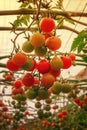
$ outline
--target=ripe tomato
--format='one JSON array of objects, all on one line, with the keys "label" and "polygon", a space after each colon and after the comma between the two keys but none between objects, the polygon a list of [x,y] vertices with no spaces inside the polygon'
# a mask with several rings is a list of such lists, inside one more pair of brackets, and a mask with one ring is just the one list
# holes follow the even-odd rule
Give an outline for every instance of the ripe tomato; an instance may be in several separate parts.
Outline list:
[{"label": "ripe tomato", "polygon": [[79,98],[75,98],[74,101],[76,104],[79,104],[80,100]]},{"label": "ripe tomato", "polygon": [[25,114],[26,116],[30,114],[29,113],[28,111],[25,111]]},{"label": "ripe tomato", "polygon": [[22,79],[22,83],[27,87],[32,86],[34,83],[34,78],[31,73],[26,73]]},{"label": "ripe tomato", "polygon": [[76,58],[75,54],[72,53],[68,56],[70,57],[73,62]]},{"label": "ripe tomato", "polygon": [[50,68],[50,64],[47,60],[43,59],[44,60],[40,60],[40,61],[37,65],[37,70],[40,71],[38,72],[43,74],[49,72]]},{"label": "ripe tomato", "polygon": [[38,78],[34,78],[34,84],[39,84],[39,79]]},{"label": "ripe tomato", "polygon": [[66,110],[62,110],[62,113],[64,116],[67,115],[67,111]]},{"label": "ripe tomato", "polygon": [[57,114],[58,118],[62,118],[63,116],[62,112],[60,112]]},{"label": "ripe tomato", "polygon": [[13,86],[17,89],[21,87],[22,85],[22,81],[20,80],[16,80],[13,84]]},{"label": "ripe tomato", "polygon": [[62,70],[59,70],[55,71],[51,69],[49,72],[50,73],[54,76],[57,77],[60,75],[61,71]]},{"label": "ripe tomato", "polygon": [[0,107],[4,106],[4,104],[0,99]]},{"label": "ripe tomato", "polygon": [[10,81],[11,81],[13,76],[11,74],[7,74],[5,77],[5,80]]},{"label": "ripe tomato", "polygon": [[7,106],[3,106],[2,110],[5,112],[9,110],[8,109]]},{"label": "ripe tomato", "polygon": [[45,44],[50,50],[54,51],[58,50],[61,46],[62,41],[61,40],[61,39],[56,36],[52,36],[48,38],[47,38],[45,42]]},{"label": "ripe tomato", "polygon": [[51,108],[54,110],[58,109],[58,105],[55,105]]},{"label": "ripe tomato", "polygon": [[72,61],[70,57],[68,56],[62,56],[61,58],[63,62],[63,67],[61,68],[65,69],[69,69],[67,68],[71,67],[72,63]]},{"label": "ripe tomato", "polygon": [[6,67],[11,71],[18,71],[20,67],[18,66],[20,65],[16,65],[13,61],[12,59],[9,59],[6,64]]},{"label": "ripe tomato", "polygon": [[39,24],[40,29],[44,32],[51,32],[55,27],[55,23],[54,19],[53,19],[49,17],[45,17],[43,18],[42,18]]},{"label": "ripe tomato", "polygon": [[87,103],[87,96],[85,97],[84,98],[84,102]]},{"label": "ripe tomato", "polygon": [[22,88],[16,89],[18,88],[13,88],[12,91],[12,95],[15,95],[21,93],[19,94],[23,94],[24,93],[24,89]]}]

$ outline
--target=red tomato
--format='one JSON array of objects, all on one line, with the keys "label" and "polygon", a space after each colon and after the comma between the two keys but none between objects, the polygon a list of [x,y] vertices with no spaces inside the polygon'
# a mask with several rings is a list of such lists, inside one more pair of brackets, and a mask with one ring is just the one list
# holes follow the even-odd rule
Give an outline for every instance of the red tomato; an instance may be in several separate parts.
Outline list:
[{"label": "red tomato", "polygon": [[34,84],[39,84],[39,79],[38,78],[34,78]]},{"label": "red tomato", "polygon": [[61,58],[63,62],[63,67],[61,68],[65,69],[69,69],[67,68],[71,67],[72,63],[72,61],[70,57],[68,56],[62,56]]},{"label": "red tomato", "polygon": [[13,84],[14,87],[18,89],[19,88],[22,86],[22,81],[20,80],[16,80]]},{"label": "red tomato", "polygon": [[63,116],[62,112],[60,112],[57,114],[58,118],[62,118]]},{"label": "red tomato", "polygon": [[40,73],[44,74],[48,72],[49,72],[50,68],[50,64],[47,60],[43,59],[44,60],[40,60],[40,61],[37,65],[37,69],[39,72]]},{"label": "red tomato", "polygon": [[14,63],[12,59],[9,59],[6,64],[6,67],[11,71],[18,71],[20,67]]},{"label": "red tomato", "polygon": [[11,74],[7,74],[5,77],[5,80],[10,81],[11,81],[13,76]]},{"label": "red tomato", "polygon": [[43,18],[42,18],[39,25],[40,29],[44,32],[51,32],[55,27],[55,23],[54,19],[53,19],[49,17],[45,17]]},{"label": "red tomato", "polygon": [[5,112],[9,110],[8,109],[7,106],[3,106],[2,110]]},{"label": "red tomato", "polygon": [[4,104],[0,99],[0,106],[1,108]]},{"label": "red tomato", "polygon": [[12,95],[15,95],[21,93],[19,94],[23,94],[24,93],[24,89],[22,88],[16,89],[18,88],[13,88],[12,91]]},{"label": "red tomato", "polygon": [[84,102],[87,103],[87,96],[85,97],[84,98]]},{"label": "red tomato", "polygon": [[76,58],[75,54],[72,53],[68,56],[70,57],[73,62]]},{"label": "red tomato", "polygon": [[22,79],[22,83],[26,86],[28,87],[33,85],[34,83],[34,78],[31,73],[26,73]]},{"label": "red tomato", "polygon": [[67,115],[67,111],[66,110],[62,110],[62,113],[64,116]]}]

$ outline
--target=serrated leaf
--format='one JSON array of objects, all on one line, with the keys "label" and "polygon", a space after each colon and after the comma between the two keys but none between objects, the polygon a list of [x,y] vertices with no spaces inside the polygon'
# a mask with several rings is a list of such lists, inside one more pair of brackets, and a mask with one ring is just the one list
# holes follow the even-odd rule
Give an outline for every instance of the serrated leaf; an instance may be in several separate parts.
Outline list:
[{"label": "serrated leaf", "polygon": [[13,24],[15,25],[15,27],[23,26],[22,25],[22,24],[18,18],[17,20],[15,20]]},{"label": "serrated leaf", "polygon": [[77,48],[75,47],[78,47],[79,43],[80,45],[83,39],[79,37],[78,37],[76,38],[75,38],[73,42],[71,47],[71,51]]},{"label": "serrated leaf", "polygon": [[78,51],[77,49],[78,53],[80,53],[83,48],[84,48],[85,44],[81,42],[80,43],[78,46]]},{"label": "serrated leaf", "polygon": [[[83,32],[82,30],[74,40],[71,46],[71,50],[70,51],[74,50],[75,49],[79,50],[78,51],[79,53],[86,44],[85,41],[87,37],[87,32],[83,30]],[[85,43],[85,44],[84,45],[84,43]]]}]

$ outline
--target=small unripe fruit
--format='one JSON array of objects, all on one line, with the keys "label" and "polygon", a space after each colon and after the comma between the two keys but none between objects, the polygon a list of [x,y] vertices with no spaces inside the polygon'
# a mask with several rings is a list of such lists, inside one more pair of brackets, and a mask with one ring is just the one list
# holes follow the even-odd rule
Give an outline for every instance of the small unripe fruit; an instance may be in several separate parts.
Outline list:
[{"label": "small unripe fruit", "polygon": [[52,88],[52,93],[55,94],[59,94],[62,90],[62,84],[60,82],[56,81],[55,80],[54,85],[53,83],[51,90]]},{"label": "small unripe fruit", "polygon": [[71,84],[67,83],[63,83],[62,86],[62,92],[65,93],[69,93],[72,89]]},{"label": "small unripe fruit", "polygon": [[36,102],[35,105],[36,108],[41,108],[41,103],[40,102]]},{"label": "small unripe fruit", "polygon": [[38,90],[38,95],[40,98],[41,99],[45,99],[49,97],[48,91],[46,89],[42,88]]},{"label": "small unripe fruit", "polygon": [[52,58],[50,62],[51,68],[51,69],[55,71],[60,70],[63,66],[63,62],[60,57],[55,56],[55,57]]},{"label": "small unripe fruit", "polygon": [[22,46],[22,50],[27,53],[29,53],[33,51],[34,49],[34,48],[30,42],[31,41],[27,41],[25,42],[24,42]]},{"label": "small unripe fruit", "polygon": [[41,57],[45,56],[47,52],[47,48],[43,45],[44,46],[36,47],[35,49],[35,53],[37,56]]}]

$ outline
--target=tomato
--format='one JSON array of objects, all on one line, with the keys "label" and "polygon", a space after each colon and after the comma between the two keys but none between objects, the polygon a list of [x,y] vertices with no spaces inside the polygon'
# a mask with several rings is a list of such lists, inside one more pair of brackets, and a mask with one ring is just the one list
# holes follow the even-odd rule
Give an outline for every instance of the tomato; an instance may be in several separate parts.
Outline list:
[{"label": "tomato", "polygon": [[19,88],[22,86],[22,81],[20,80],[16,80],[13,84],[14,87],[18,89]]},{"label": "tomato", "polygon": [[72,53],[68,56],[70,57],[73,62],[76,58],[75,54]]},{"label": "tomato", "polygon": [[61,58],[63,62],[63,67],[61,68],[65,69],[69,69],[67,68],[71,67],[72,63],[72,61],[70,57],[68,56],[62,56]]},{"label": "tomato", "polygon": [[84,102],[87,103],[87,96],[85,97],[84,98]]},{"label": "tomato", "polygon": [[44,60],[40,60],[40,61],[37,65],[37,70],[40,71],[38,72],[43,74],[49,72],[50,68],[50,64],[47,60],[43,59]]},{"label": "tomato", "polygon": [[6,64],[6,67],[11,71],[18,71],[20,67],[20,66],[15,64],[12,59],[9,59]]},{"label": "tomato", "polygon": [[49,88],[52,86],[56,79],[55,78],[52,74],[48,73],[47,73],[43,74],[43,75],[41,79],[41,83],[44,87]]},{"label": "tomato", "polygon": [[17,52],[12,58],[12,59],[14,63],[15,64],[19,66],[20,66],[24,65],[27,61],[27,55],[25,53],[21,52]]},{"label": "tomato", "polygon": [[7,74],[5,77],[5,80],[10,81],[11,81],[13,76],[11,74]]},{"label": "tomato", "polygon": [[45,17],[43,18],[42,18],[39,24],[40,29],[44,32],[51,32],[55,27],[55,23],[54,19],[53,19],[49,17]]},{"label": "tomato", "polygon": [[67,115],[67,111],[66,110],[62,110],[62,113],[64,116]]},{"label": "tomato", "polygon": [[4,104],[0,99],[0,107],[4,106]]},{"label": "tomato", "polygon": [[27,73],[23,76],[22,81],[22,83],[26,86],[28,87],[33,85],[34,83],[34,78],[31,73]]},{"label": "tomato", "polygon": [[52,37],[47,38],[45,42],[45,44],[50,50],[54,51],[58,50],[61,46],[62,41],[61,40],[59,37],[55,36],[50,36]]},{"label": "tomato", "polygon": [[9,110],[8,109],[7,106],[3,106],[2,110],[5,112]]},{"label": "tomato", "polygon": [[63,116],[62,112],[60,112],[57,114],[58,118],[62,118]]}]

